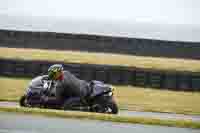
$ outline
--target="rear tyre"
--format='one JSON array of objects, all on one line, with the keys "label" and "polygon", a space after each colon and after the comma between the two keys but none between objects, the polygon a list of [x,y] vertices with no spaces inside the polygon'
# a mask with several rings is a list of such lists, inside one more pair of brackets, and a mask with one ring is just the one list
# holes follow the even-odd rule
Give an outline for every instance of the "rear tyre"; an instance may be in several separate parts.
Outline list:
[{"label": "rear tyre", "polygon": [[92,112],[102,113],[113,114],[117,114],[118,112],[118,107],[113,97],[111,97],[106,100],[101,98],[97,100],[93,106],[92,107],[93,111],[92,109]]},{"label": "rear tyre", "polygon": [[113,99],[109,101],[106,106],[108,113],[114,114],[118,114],[119,110],[117,105],[115,101]]}]

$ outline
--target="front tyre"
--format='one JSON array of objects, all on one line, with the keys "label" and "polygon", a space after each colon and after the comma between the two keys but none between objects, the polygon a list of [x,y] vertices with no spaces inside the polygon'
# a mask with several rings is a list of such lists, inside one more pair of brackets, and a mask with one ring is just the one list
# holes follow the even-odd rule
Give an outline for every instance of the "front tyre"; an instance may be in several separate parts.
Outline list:
[{"label": "front tyre", "polygon": [[26,99],[26,95],[22,95],[24,96],[21,96],[19,102],[20,106],[25,107],[26,107],[26,102],[25,104]]}]

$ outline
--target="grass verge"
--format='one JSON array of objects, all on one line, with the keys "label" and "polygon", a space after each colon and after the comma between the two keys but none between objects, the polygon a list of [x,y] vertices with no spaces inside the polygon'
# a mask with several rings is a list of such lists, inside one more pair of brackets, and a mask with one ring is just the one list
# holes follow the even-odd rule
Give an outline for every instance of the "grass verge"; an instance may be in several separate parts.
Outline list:
[{"label": "grass verge", "polygon": [[113,65],[130,66],[132,67],[143,68],[161,70],[171,70],[182,71],[199,72],[200,70],[200,61],[196,60],[182,59],[177,59],[150,57],[135,56],[125,55],[116,54],[102,53],[90,53],[86,52],[68,51],[45,50],[33,49],[11,48],[6,48],[0,47],[0,57],[2,58],[32,60],[43,60],[56,61],[60,61],[68,63],[77,63],[98,64],[108,64]]},{"label": "grass verge", "polygon": [[[200,92],[181,92],[164,90],[160,90],[148,88],[142,88],[130,86],[114,86],[116,87],[115,92],[114,90],[116,100],[119,105],[120,109],[125,109],[137,111],[141,111],[162,112],[175,113],[182,114],[189,114],[200,115],[200,108],[199,104],[200,98]],[[30,79],[15,78],[1,77],[0,76],[1,91],[0,96],[0,100],[5,101],[18,101],[25,91],[25,89],[28,84],[30,80]]]},{"label": "grass verge", "polygon": [[0,111],[7,112],[14,112],[18,113],[31,114],[49,116],[53,117],[70,118],[86,119],[95,120],[100,120],[113,122],[128,123],[139,124],[156,125],[174,127],[178,127],[191,128],[200,129],[200,122],[196,122],[188,120],[164,120],[152,118],[136,117],[129,117],[113,115],[103,114],[94,113],[84,112],[80,112],[64,111],[52,110],[46,109],[28,108],[10,107],[0,107]]}]

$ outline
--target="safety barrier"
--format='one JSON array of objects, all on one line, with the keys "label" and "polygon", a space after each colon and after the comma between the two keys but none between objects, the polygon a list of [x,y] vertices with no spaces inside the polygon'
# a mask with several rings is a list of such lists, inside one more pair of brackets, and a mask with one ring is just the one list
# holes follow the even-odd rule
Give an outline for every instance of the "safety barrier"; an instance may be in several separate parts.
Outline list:
[{"label": "safety barrier", "polygon": [[193,91],[200,91],[200,73],[188,72],[165,71],[161,71],[148,69],[142,69],[129,67],[115,66],[105,65],[83,64],[66,64],[62,62],[37,61],[24,60],[4,59],[0,59],[0,64],[1,68],[0,71],[0,75],[4,76],[25,77],[33,77],[42,74],[46,73],[49,66],[56,63],[62,63],[67,71],[68,70],[80,78],[88,81],[93,80],[100,80],[106,83],[121,85],[131,85],[144,87],[148,87],[164,89],[178,90]]}]

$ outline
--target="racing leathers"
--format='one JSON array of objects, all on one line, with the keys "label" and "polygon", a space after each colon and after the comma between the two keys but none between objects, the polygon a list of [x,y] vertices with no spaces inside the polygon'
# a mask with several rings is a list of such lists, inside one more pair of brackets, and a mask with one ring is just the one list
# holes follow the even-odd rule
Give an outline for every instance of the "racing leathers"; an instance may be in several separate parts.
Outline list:
[{"label": "racing leathers", "polygon": [[78,78],[68,71],[63,71],[63,75],[62,79],[57,81],[57,83],[55,95],[57,100],[62,101],[66,100],[67,98],[74,97],[81,97],[79,98],[84,99],[86,98],[90,95],[91,91],[91,88],[90,88],[88,83],[86,81],[78,79]]}]

